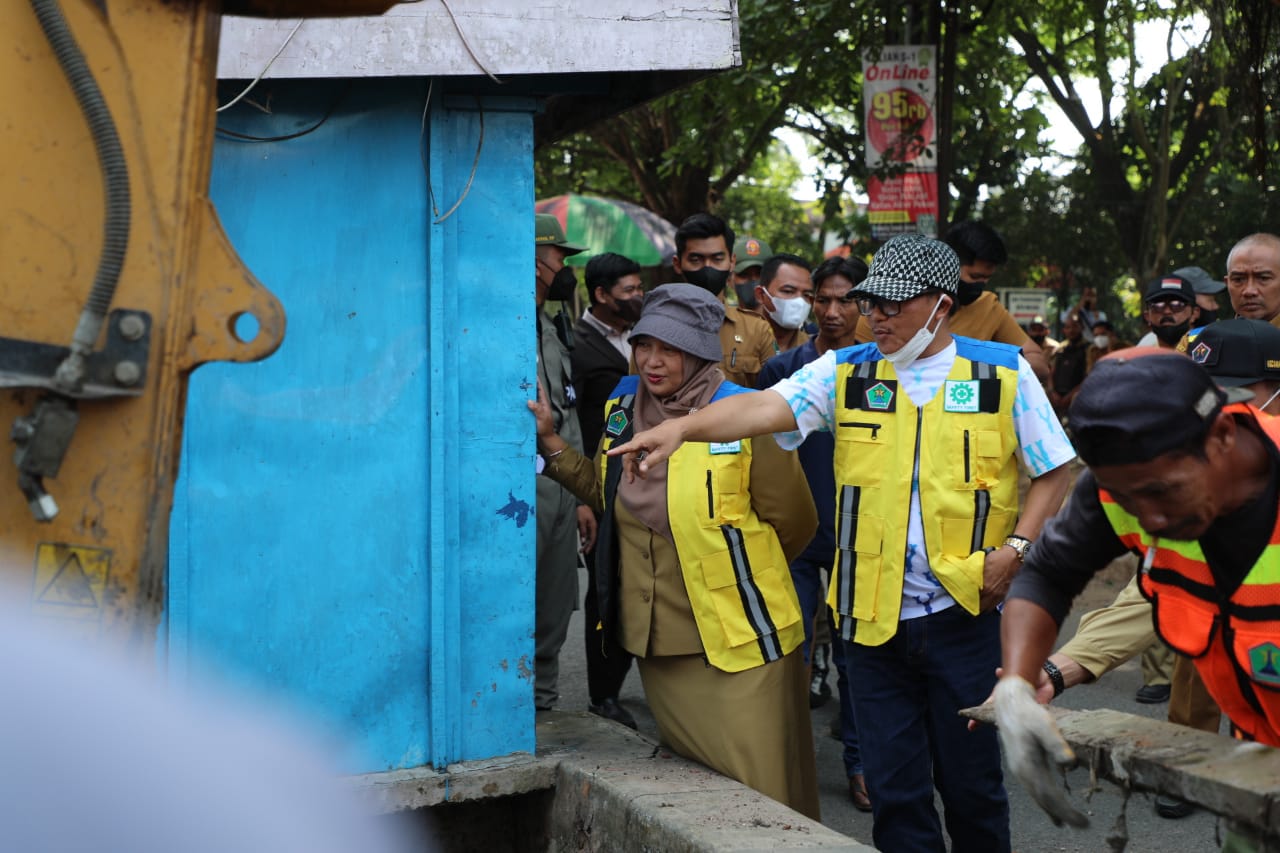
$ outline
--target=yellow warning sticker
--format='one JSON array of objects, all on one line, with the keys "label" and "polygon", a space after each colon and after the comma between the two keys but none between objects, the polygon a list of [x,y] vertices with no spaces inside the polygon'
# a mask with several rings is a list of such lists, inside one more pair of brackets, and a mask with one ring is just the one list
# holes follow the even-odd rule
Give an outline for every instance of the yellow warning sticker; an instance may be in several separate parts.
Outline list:
[{"label": "yellow warning sticker", "polygon": [[41,615],[84,621],[95,621],[99,620],[108,577],[112,552],[106,549],[41,542],[37,547],[32,603],[34,611]]}]

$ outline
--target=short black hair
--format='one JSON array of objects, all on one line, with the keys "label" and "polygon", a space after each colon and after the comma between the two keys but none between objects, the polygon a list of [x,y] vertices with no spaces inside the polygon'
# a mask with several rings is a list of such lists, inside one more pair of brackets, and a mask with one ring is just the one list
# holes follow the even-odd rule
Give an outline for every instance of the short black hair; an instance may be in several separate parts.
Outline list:
[{"label": "short black hair", "polygon": [[637,262],[625,256],[616,253],[606,252],[591,258],[586,265],[584,277],[590,304],[598,304],[595,294],[596,287],[603,287],[606,291],[617,284],[618,280],[627,275],[641,273],[641,267]]},{"label": "short black hair", "polygon": [[733,230],[723,219],[712,214],[703,212],[691,215],[683,221],[675,233],[676,256],[682,256],[689,239],[706,239],[720,236],[724,237],[726,249],[732,252],[736,238]]},{"label": "short black hair", "polygon": [[808,261],[798,255],[787,253],[778,253],[773,255],[763,264],[758,285],[767,288],[774,278],[782,265],[791,265],[799,267],[810,273],[812,268]]},{"label": "short black hair", "polygon": [[950,299],[950,303],[947,313],[948,318],[954,316],[961,306],[957,294],[953,292],[939,288],[934,288],[930,287],[917,296],[946,296]]},{"label": "short black hair", "polygon": [[866,277],[868,273],[868,266],[862,259],[853,257],[848,258],[836,256],[826,259],[816,268],[812,271],[811,279],[816,289],[821,289],[826,279],[839,275],[845,277],[854,285],[860,284]]},{"label": "short black hair", "polygon": [[984,223],[976,221],[964,221],[953,225],[946,233],[944,240],[956,253],[962,266],[971,265],[976,259],[998,265],[1004,264],[1008,257],[1006,248],[1002,239],[994,229]]}]

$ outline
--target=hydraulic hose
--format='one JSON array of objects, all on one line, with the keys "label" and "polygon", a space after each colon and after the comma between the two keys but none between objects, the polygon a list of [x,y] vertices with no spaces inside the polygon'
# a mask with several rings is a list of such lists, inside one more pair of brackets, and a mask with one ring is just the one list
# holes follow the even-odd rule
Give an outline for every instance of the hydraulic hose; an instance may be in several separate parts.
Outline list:
[{"label": "hydraulic hose", "polygon": [[68,391],[78,390],[84,379],[84,358],[91,352],[107,316],[121,274],[130,232],[131,206],[128,169],[122,146],[108,106],[68,25],[57,0],[30,0],[31,5],[79,104],[93,139],[103,177],[105,210],[103,246],[91,291],[78,321],[70,347],[71,352],[54,374],[57,384]]}]

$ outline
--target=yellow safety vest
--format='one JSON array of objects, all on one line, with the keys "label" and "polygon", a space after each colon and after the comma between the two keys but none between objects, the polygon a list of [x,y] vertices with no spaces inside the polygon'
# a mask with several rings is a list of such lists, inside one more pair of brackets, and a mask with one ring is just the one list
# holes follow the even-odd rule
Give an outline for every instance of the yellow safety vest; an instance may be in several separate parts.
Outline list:
[{"label": "yellow safety vest", "polygon": [[[750,504],[751,440],[745,439],[722,444],[687,442],[668,460],[667,491],[668,515],[684,581],[707,660],[712,666],[727,672],[738,672],[780,659],[802,644],[804,631],[797,598],[785,554],[774,529],[758,517]],[[597,588],[604,631],[615,614],[617,559],[612,510],[621,474],[621,459],[601,454],[601,485],[604,508],[597,551]],[[630,439],[633,425],[633,405],[638,376],[624,377],[606,405],[606,426],[603,449]],[[712,400],[747,391],[726,381]]]},{"label": "yellow safety vest", "polygon": [[954,335],[958,355],[943,385],[924,408],[917,408],[900,388],[894,369],[873,343],[842,350],[837,356],[835,416],[836,559],[827,601],[837,615],[842,636],[864,645],[882,645],[896,634],[901,610],[913,476],[917,468],[925,547],[930,570],[949,594],[969,613],[978,613],[986,547],[1000,546],[1016,524],[1018,499],[1017,440],[1012,416],[1017,396],[1018,348]]}]

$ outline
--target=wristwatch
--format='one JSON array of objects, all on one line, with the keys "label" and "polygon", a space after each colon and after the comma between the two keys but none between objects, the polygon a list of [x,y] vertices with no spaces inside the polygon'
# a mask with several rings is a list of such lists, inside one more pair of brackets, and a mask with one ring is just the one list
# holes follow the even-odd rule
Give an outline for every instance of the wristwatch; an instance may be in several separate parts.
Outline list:
[{"label": "wristwatch", "polygon": [[1003,545],[1013,549],[1016,553],[1020,562],[1025,561],[1027,553],[1032,544],[1031,540],[1021,536],[1015,535],[1011,535],[1006,538]]},{"label": "wristwatch", "polygon": [[1053,688],[1054,698],[1060,696],[1065,689],[1065,684],[1064,677],[1059,668],[1047,659],[1043,665],[1043,669],[1049,678]]}]

